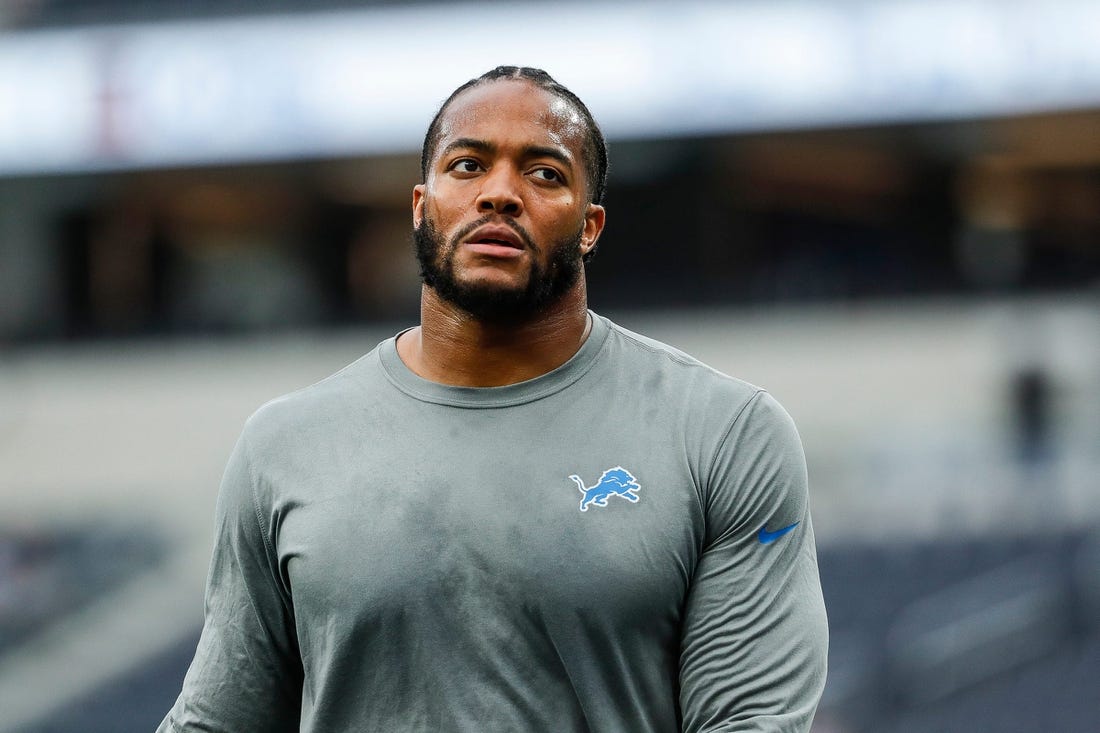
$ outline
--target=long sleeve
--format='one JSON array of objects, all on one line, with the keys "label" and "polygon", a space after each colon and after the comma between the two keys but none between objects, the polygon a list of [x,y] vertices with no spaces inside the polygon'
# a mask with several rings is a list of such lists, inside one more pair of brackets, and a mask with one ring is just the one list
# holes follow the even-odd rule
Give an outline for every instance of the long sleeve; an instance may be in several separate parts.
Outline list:
[{"label": "long sleeve", "polygon": [[216,510],[215,545],[206,589],[204,625],[195,656],[184,682],[182,693],[160,726],[157,733],[263,731],[267,733],[298,730],[302,687],[302,667],[297,645],[290,593],[280,580],[278,562],[257,496],[246,437],[241,438],[232,454],[221,485]]},{"label": "long sleeve", "polygon": [[824,685],[828,634],[808,505],[806,467],[802,447],[791,419],[770,395],[760,391],[734,419],[716,455],[704,491],[706,526],[705,546],[696,566],[686,608],[681,657],[681,703],[684,732],[747,731],[794,733],[808,731]]}]

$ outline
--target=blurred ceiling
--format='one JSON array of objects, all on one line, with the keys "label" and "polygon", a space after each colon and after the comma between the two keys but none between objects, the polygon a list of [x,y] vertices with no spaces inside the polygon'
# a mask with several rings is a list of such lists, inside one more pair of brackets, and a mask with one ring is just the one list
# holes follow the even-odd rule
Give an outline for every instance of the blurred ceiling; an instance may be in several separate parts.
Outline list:
[{"label": "blurred ceiling", "polygon": [[[502,62],[545,67],[589,104],[612,141],[992,119],[1100,108],[1100,48],[1093,29],[1100,27],[1100,5],[1088,0],[934,3],[794,0],[777,4],[701,0],[679,3],[599,1],[585,5],[585,23],[578,24],[574,2],[512,2],[508,13],[488,14],[477,4],[368,3],[334,9],[339,3],[284,0],[262,4],[271,13],[247,14],[260,0],[220,3],[24,0],[4,7],[27,23],[5,33],[0,49],[0,176],[401,154],[417,150],[424,123],[456,85]],[[1069,117],[1005,131],[1012,146],[1034,156],[1065,160],[1080,152],[1067,140],[1086,137],[1091,120]],[[26,19],[85,13],[100,20],[90,25],[35,25]],[[537,28],[548,42],[536,43],[515,28]],[[959,131],[944,131],[942,143],[972,149],[968,141],[950,140]],[[1043,140],[1051,124],[1067,128]],[[1099,144],[1090,140],[1084,145],[1093,157]],[[166,9],[187,7],[186,19]],[[141,5],[141,23],[129,17]]]}]

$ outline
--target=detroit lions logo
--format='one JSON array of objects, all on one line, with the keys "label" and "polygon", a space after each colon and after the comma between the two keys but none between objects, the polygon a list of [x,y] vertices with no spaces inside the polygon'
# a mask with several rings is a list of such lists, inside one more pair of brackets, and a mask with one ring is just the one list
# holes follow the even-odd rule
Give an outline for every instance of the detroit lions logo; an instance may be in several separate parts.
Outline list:
[{"label": "detroit lions logo", "polygon": [[606,507],[609,498],[616,495],[635,503],[639,501],[637,493],[641,488],[635,477],[628,471],[620,466],[617,467],[605,470],[596,484],[591,487],[586,487],[582,479],[576,475],[569,476],[577,485],[579,490],[583,495],[580,505],[580,511],[587,511],[590,504],[600,507]]}]

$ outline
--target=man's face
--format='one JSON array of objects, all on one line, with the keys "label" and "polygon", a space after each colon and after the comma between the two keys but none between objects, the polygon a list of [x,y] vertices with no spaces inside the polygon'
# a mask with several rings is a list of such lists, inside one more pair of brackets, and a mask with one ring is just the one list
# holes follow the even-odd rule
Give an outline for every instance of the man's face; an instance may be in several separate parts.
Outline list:
[{"label": "man's face", "polygon": [[585,128],[582,120],[569,104],[525,81],[506,80],[487,83],[464,92],[451,103],[441,121],[440,134],[425,183],[415,187],[413,201],[414,236],[424,281],[443,299],[482,319],[503,321],[527,318],[555,301],[576,284],[581,271],[581,256],[593,247],[603,227],[603,208],[589,203],[582,150]]}]

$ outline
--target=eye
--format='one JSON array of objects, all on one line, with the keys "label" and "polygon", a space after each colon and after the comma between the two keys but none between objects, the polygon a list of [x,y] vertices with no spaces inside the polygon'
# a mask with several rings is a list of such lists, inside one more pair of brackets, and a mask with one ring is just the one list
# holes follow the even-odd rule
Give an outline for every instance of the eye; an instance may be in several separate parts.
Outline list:
[{"label": "eye", "polygon": [[469,158],[460,158],[449,165],[448,170],[463,173],[475,173],[482,170],[482,166],[476,160]]},{"label": "eye", "polygon": [[564,180],[560,173],[552,168],[546,167],[540,167],[531,172],[533,175],[540,180],[552,182],[564,182]]}]

